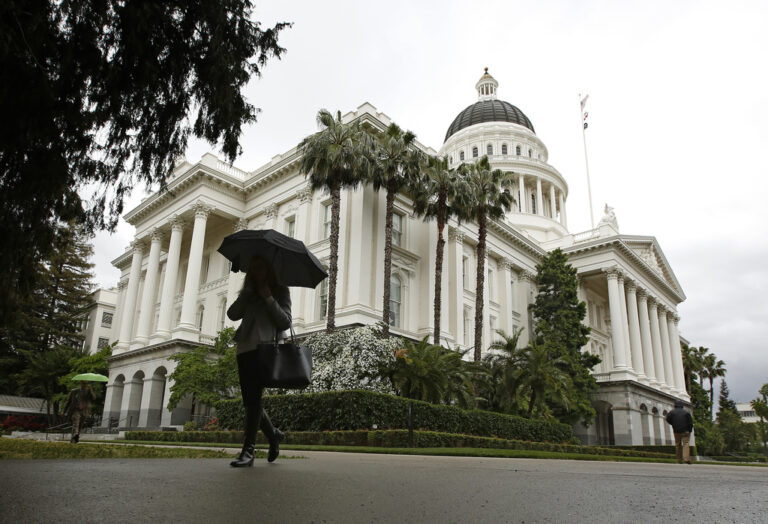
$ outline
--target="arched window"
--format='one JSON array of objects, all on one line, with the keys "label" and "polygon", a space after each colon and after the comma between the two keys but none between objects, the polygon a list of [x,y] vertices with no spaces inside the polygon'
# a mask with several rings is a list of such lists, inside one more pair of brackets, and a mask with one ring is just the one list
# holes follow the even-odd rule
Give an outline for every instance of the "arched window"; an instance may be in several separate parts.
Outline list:
[{"label": "arched window", "polygon": [[460,161],[463,161],[465,158],[464,152],[462,150],[460,153]]},{"label": "arched window", "polygon": [[449,165],[452,165],[452,157],[453,156],[449,157]]},{"label": "arched window", "polygon": [[518,146],[516,146],[516,155],[521,155],[521,148],[518,144]]},{"label": "arched window", "polygon": [[219,331],[223,329],[224,327],[226,317],[226,313],[227,305],[226,298],[222,298],[220,302],[219,321]]},{"label": "arched window", "polygon": [[401,281],[398,275],[392,275],[390,282],[390,325],[396,327],[400,327],[401,323],[400,321],[401,301]]},{"label": "arched window", "polygon": [[531,212],[532,214],[536,214],[537,213],[536,206],[536,195],[532,193],[531,196]]},{"label": "arched window", "polygon": [[319,319],[325,319],[327,315],[328,303],[328,280],[324,279],[321,283],[319,289]]},{"label": "arched window", "polygon": [[508,153],[507,144],[505,143],[503,144],[502,145],[502,155],[507,155]]},{"label": "arched window", "polygon": [[491,144],[488,144],[487,147],[487,155],[491,156],[492,154],[493,156],[493,148]]},{"label": "arched window", "polygon": [[473,147],[472,150],[472,154],[473,158],[479,157],[478,156],[478,149],[477,147]]},{"label": "arched window", "polygon": [[532,149],[529,148],[528,150],[528,154],[529,158],[532,158]]}]

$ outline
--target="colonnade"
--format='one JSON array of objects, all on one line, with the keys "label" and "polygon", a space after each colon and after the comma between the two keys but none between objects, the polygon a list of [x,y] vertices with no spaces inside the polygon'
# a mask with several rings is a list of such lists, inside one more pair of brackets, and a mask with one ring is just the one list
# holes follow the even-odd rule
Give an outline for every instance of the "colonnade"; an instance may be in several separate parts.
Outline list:
[{"label": "colonnade", "polygon": [[[516,177],[517,186],[519,193],[519,198],[515,196],[518,206],[519,213],[528,213],[540,216],[545,216],[554,220],[558,220],[557,211],[559,210],[560,214],[559,219],[560,224],[567,228],[567,217],[564,192],[558,188],[551,182],[548,183],[548,194],[546,197],[543,188],[542,178],[534,175],[525,175],[517,172]],[[532,191],[536,198],[535,209],[529,203],[526,191],[526,184],[529,180],[526,179],[535,178],[535,191]],[[548,216],[545,212],[544,203],[545,198],[548,198],[550,212]]]},{"label": "colonnade", "polygon": [[611,324],[610,328],[613,353],[613,368],[617,371],[627,371],[636,375],[639,381],[657,387],[663,391],[678,394],[685,394],[685,388],[679,332],[677,326],[680,318],[675,311],[663,304],[660,299],[651,296],[647,290],[638,288],[637,283],[616,268],[604,269],[607,280]]}]

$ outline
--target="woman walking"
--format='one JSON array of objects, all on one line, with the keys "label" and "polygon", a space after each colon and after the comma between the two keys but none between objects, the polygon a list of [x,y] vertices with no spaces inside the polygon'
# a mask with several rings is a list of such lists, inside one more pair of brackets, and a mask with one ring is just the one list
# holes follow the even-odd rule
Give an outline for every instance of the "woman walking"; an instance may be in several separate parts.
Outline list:
[{"label": "woman walking", "polygon": [[273,462],[279,454],[279,444],[285,435],[273,426],[262,406],[262,399],[264,387],[260,380],[257,365],[258,353],[257,348],[260,343],[274,342],[279,333],[290,328],[292,322],[290,293],[287,287],[278,283],[272,266],[262,258],[255,257],[251,262],[247,271],[243,287],[236,301],[228,308],[227,315],[232,320],[243,320],[234,337],[237,344],[237,358],[239,378],[245,411],[245,432],[243,448],[237,459],[231,462],[231,466],[236,467],[252,466],[256,433],[260,428],[269,441],[268,461]]}]

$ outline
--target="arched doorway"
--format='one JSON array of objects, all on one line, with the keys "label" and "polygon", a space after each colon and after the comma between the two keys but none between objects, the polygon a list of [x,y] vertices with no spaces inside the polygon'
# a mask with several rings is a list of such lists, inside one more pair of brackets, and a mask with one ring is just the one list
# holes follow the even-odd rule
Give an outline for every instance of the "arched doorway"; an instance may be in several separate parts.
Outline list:
[{"label": "arched doorway", "polygon": [[107,392],[105,398],[105,403],[101,426],[106,428],[117,427],[120,423],[125,379],[124,375],[120,374],[113,379],[112,383],[107,385]]},{"label": "arched doorway", "polygon": [[653,433],[654,439],[653,445],[663,445],[662,433],[663,429],[661,426],[661,419],[658,408],[654,407],[652,411]]},{"label": "arched doorway", "polygon": [[124,392],[124,400],[123,404],[121,426],[126,427],[137,427],[139,423],[144,382],[144,371],[137,371],[132,378],[126,385],[126,389]]},{"label": "arched doorway", "polygon": [[142,409],[138,424],[140,427],[157,428],[161,426],[162,413],[164,400],[167,372],[165,366],[160,366],[154,371],[152,376],[144,380],[144,385],[143,396],[147,397],[142,399]]},{"label": "arched doorway", "polygon": [[610,403],[603,401],[596,401],[592,403],[596,411],[595,422],[595,426],[597,445],[614,445],[615,443],[612,406]]},{"label": "arched doorway", "polygon": [[651,426],[650,415],[647,406],[642,403],[640,407],[641,417],[642,439],[643,445],[652,445],[651,432]]}]

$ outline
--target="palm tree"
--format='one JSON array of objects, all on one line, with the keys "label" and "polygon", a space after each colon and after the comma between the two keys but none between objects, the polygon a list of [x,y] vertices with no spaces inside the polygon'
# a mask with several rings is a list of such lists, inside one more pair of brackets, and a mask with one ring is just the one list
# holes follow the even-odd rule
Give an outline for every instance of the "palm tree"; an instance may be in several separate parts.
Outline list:
[{"label": "palm tree", "polygon": [[681,346],[686,390],[689,395],[691,394],[692,380],[694,374],[701,374],[701,370],[703,363],[699,353],[696,348],[689,347],[686,343],[682,343]]},{"label": "palm tree", "polygon": [[340,111],[335,117],[325,109],[321,109],[317,116],[317,121],[322,130],[304,139],[300,144],[298,149],[302,156],[301,163],[301,171],[309,177],[310,184],[313,190],[321,189],[330,191],[331,199],[330,249],[328,292],[327,301],[327,332],[332,332],[335,328],[335,312],[338,260],[339,225],[340,219],[340,193],[342,188],[355,188],[362,180],[366,167],[368,136],[362,129],[359,122],[342,123]]},{"label": "palm tree", "polygon": [[503,217],[505,212],[509,211],[515,200],[509,191],[512,181],[509,174],[497,169],[492,169],[486,155],[475,162],[461,165],[459,169],[462,173],[467,184],[462,197],[462,203],[457,208],[461,218],[475,220],[478,225],[478,241],[476,249],[477,263],[475,322],[474,360],[480,362],[482,349],[483,299],[487,227],[488,219],[494,220]]},{"label": "palm tree", "polygon": [[693,348],[694,354],[694,361],[697,367],[693,370],[698,374],[700,388],[704,389],[704,360],[706,356],[710,349],[699,345],[699,348]]},{"label": "palm tree", "polygon": [[394,367],[390,375],[393,384],[400,395],[416,400],[421,400],[433,403],[441,403],[445,398],[445,394],[449,390],[451,381],[461,363],[461,354],[445,349],[438,345],[429,344],[426,335],[417,345],[409,340],[403,340],[404,347],[396,351]]},{"label": "palm tree", "polygon": [[714,413],[713,394],[713,383],[715,378],[725,376],[726,372],[725,364],[723,360],[718,360],[714,353],[710,353],[705,356],[703,363],[703,375],[709,380],[710,386],[710,403],[711,409]]},{"label": "palm tree", "polygon": [[529,395],[527,415],[530,419],[537,406],[540,413],[547,413],[546,398],[551,395],[557,396],[564,407],[568,409],[568,399],[567,392],[571,385],[571,378],[561,368],[568,365],[563,357],[553,358],[545,344],[540,344],[534,341],[527,347],[520,351],[518,374],[516,382],[520,390],[527,391]]},{"label": "palm tree", "polygon": [[414,148],[415,134],[409,131],[403,131],[397,124],[393,123],[382,133],[376,136],[374,158],[369,177],[376,192],[382,188],[386,188],[385,227],[383,312],[382,317],[383,326],[382,334],[386,339],[389,335],[390,315],[391,269],[392,247],[392,227],[395,197],[398,192],[412,185],[412,181],[419,172],[419,166],[420,152]]},{"label": "palm tree", "polygon": [[518,387],[518,381],[521,375],[519,371],[521,358],[521,348],[518,348],[519,340],[524,328],[514,328],[511,336],[502,330],[496,331],[501,338],[490,345],[492,351],[484,356],[483,361],[487,366],[488,372],[488,379],[485,384],[485,392],[490,409],[510,413],[516,413],[520,408],[520,403],[516,394]]},{"label": "palm tree", "polygon": [[434,344],[440,344],[441,309],[442,270],[445,242],[443,234],[444,228],[450,217],[456,214],[453,203],[462,185],[462,179],[457,174],[455,170],[449,169],[447,157],[428,156],[421,175],[411,189],[414,201],[414,213],[424,217],[426,221],[434,217],[437,222],[438,237],[435,252],[434,317],[434,329],[433,340]]}]

